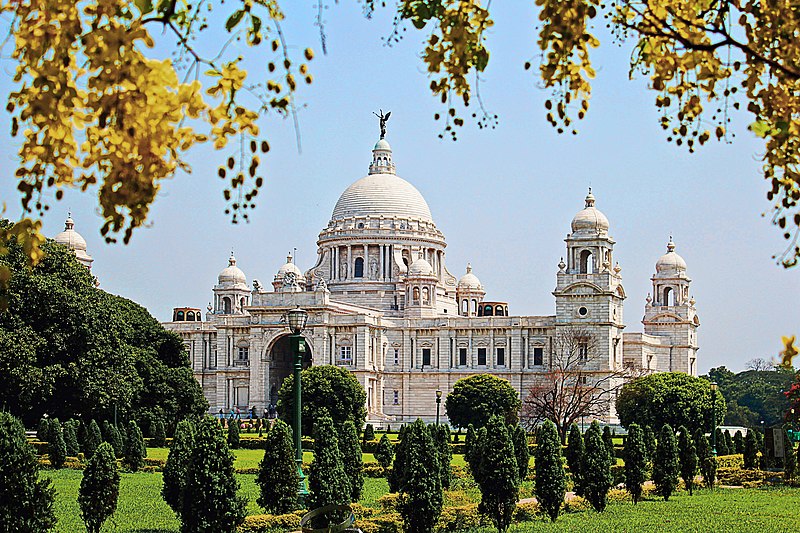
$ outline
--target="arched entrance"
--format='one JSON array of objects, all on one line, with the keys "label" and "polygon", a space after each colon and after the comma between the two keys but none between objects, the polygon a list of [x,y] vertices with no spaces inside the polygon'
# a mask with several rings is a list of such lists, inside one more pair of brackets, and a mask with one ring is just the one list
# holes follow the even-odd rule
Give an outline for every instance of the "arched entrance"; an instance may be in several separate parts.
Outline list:
[{"label": "arched entrance", "polygon": [[[267,400],[269,404],[277,405],[278,399],[278,392],[285,378],[293,373],[293,355],[291,351],[289,335],[284,335],[275,342],[269,352],[269,370],[268,381],[269,387]],[[306,338],[306,350],[303,360],[303,369],[310,367],[312,363],[312,354],[310,344]]]}]

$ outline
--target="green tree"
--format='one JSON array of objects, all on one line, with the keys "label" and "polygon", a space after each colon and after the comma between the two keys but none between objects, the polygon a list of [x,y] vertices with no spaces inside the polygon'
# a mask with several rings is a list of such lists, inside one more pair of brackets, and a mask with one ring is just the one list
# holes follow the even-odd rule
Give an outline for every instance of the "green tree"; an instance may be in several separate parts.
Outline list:
[{"label": "green tree", "polygon": [[653,479],[658,494],[662,496],[666,502],[677,487],[680,470],[678,451],[674,432],[668,424],[665,424],[660,431],[655,456],[653,460]]},{"label": "green tree", "polygon": [[353,421],[347,420],[342,427],[338,435],[338,442],[340,451],[342,455],[342,460],[345,473],[349,481],[350,491],[350,502],[358,502],[361,496],[364,482],[362,453],[357,430]]},{"label": "green tree", "polygon": [[511,384],[507,380],[488,374],[477,374],[456,381],[451,392],[447,396],[445,402],[446,413],[451,424],[458,428],[467,427],[471,424],[476,428],[484,427],[490,418],[499,413],[503,416],[507,424],[515,424],[518,420],[518,415],[521,404],[518,394]]},{"label": "green tree", "polygon": [[66,421],[63,427],[63,433],[67,457],[76,457],[80,450],[79,447],[77,437],[77,427],[78,423],[73,419]]},{"label": "green tree", "polygon": [[644,428],[644,438],[646,453],[647,451],[648,462],[652,462],[654,456],[656,451],[657,443],[654,432],[651,426],[647,425]]},{"label": "green tree", "polygon": [[728,450],[724,435],[721,429],[717,428],[715,432],[716,442],[716,450],[718,456],[722,456],[729,455],[729,450]]},{"label": "green tree", "polygon": [[[302,370],[301,379],[303,392],[302,403],[302,435],[311,435],[313,421],[320,417],[324,409],[337,427],[346,421],[351,419],[358,428],[362,427],[366,418],[366,392],[356,377],[347,369],[331,365],[319,365]],[[279,397],[277,408],[281,418],[293,427],[294,416],[293,375],[289,375],[283,382],[279,391]]]},{"label": "green tree", "polygon": [[573,424],[570,429],[566,454],[566,459],[573,482],[573,491],[579,496],[583,496],[584,493],[581,475],[581,463],[585,454],[585,447],[583,438],[577,424]]},{"label": "green tree", "polygon": [[84,471],[80,486],[78,500],[82,518],[86,526],[87,533],[99,533],[103,523],[115,513],[118,504],[120,477],[113,449],[108,442],[103,442],[92,456]]},{"label": "green tree", "polygon": [[733,438],[734,448],[736,454],[744,454],[744,438],[740,430],[737,430]]},{"label": "green tree", "polygon": [[784,432],[785,449],[784,466],[784,479],[790,483],[794,480],[797,470],[797,456],[794,442],[790,441],[788,437],[788,433]]},{"label": "green tree", "polygon": [[739,425],[748,427],[764,420],[767,426],[777,426],[783,422],[783,416],[791,407],[791,398],[783,393],[791,388],[795,375],[794,371],[770,365],[763,365],[767,368],[753,368],[734,374],[724,367],[711,368],[706,378],[718,383],[720,391],[728,404],[724,419],[725,425]]},{"label": "green tree", "polygon": [[86,439],[84,443],[84,453],[87,460],[90,459],[102,442],[102,436],[98,424],[93,418],[87,428]]},{"label": "green tree", "polygon": [[682,426],[678,429],[678,447],[680,470],[680,474],[690,495],[693,495],[694,479],[698,469],[698,457],[695,443],[686,427]]},{"label": "green tree", "polygon": [[403,425],[400,430],[397,443],[394,448],[395,455],[393,467],[387,479],[390,492],[396,493],[399,492],[404,480],[407,452],[407,448],[404,439],[408,426]]},{"label": "green tree", "polygon": [[228,446],[225,438],[219,430],[217,421],[209,417],[205,417],[197,423],[192,451],[186,475],[183,496],[184,511],[181,515],[183,533],[233,533],[243,521],[246,514],[246,498],[237,495],[239,487],[234,468],[234,457]]},{"label": "green tree", "polygon": [[642,489],[647,475],[647,453],[644,441],[644,432],[638,424],[633,423],[628,429],[628,434],[625,441],[624,450],[625,485],[632,498],[634,504],[638,503],[642,493]]},{"label": "green tree", "polygon": [[511,521],[518,497],[519,482],[518,469],[514,453],[513,443],[503,416],[496,416],[491,418],[485,428],[485,434],[481,443],[480,476],[476,480],[481,491],[481,501],[478,507],[478,512],[488,517],[499,531],[506,531]]},{"label": "green tree", "polygon": [[706,436],[701,432],[697,439],[697,448],[700,471],[703,477],[703,481],[706,487],[713,489],[715,484],[717,464],[716,456],[713,455],[711,447]]},{"label": "green tree", "polygon": [[369,441],[375,440],[375,435],[374,428],[372,424],[366,424],[366,425],[363,432],[363,441],[365,444],[368,440]]},{"label": "green tree", "polygon": [[227,440],[228,444],[231,449],[238,449],[240,445],[240,429],[238,420],[230,420],[228,424],[227,433]]},{"label": "green tree", "polygon": [[439,454],[440,476],[442,489],[449,489],[451,482],[451,471],[452,449],[450,445],[450,433],[449,429],[446,425],[440,424],[438,425],[430,425],[429,428],[433,440]]},{"label": "green tree", "polygon": [[36,435],[37,440],[44,442],[48,442],[49,438],[49,419],[43,417],[39,419],[37,426]]},{"label": "green tree", "polygon": [[351,502],[351,486],[344,468],[343,460],[333,421],[329,416],[322,416],[315,422],[314,435],[315,451],[308,475],[309,495],[306,501],[309,510],[333,504],[340,505],[345,505]]},{"label": "green tree", "polygon": [[727,450],[729,455],[734,454],[736,453],[732,437],[730,433],[731,432],[727,430],[723,432],[723,433]]},{"label": "green tree", "polygon": [[471,466],[472,462],[472,456],[473,454],[472,449],[475,442],[476,436],[475,427],[470,423],[467,428],[465,437],[464,446],[464,458],[466,463]]},{"label": "green tree", "polygon": [[195,426],[190,420],[182,420],[177,426],[172,444],[169,451],[163,471],[163,483],[161,493],[165,501],[180,519],[184,511],[184,495],[187,476],[194,444]]},{"label": "green tree", "polygon": [[138,471],[144,464],[144,458],[146,455],[146,450],[142,433],[137,423],[133,419],[129,423],[127,432],[128,436],[123,459],[124,464],[133,472]]},{"label": "green tree", "polygon": [[[32,447],[28,445],[23,424],[16,418],[4,411],[0,411],[0,525],[3,525],[3,531],[17,531],[35,533],[51,531],[56,523],[54,508],[55,491],[50,480],[39,476],[39,464]],[[12,523],[15,529],[9,527]]]},{"label": "green tree", "polygon": [[61,426],[58,420],[54,418],[49,421],[48,436],[48,447],[47,447],[49,459],[52,467],[56,469],[62,468],[66,460],[67,452],[64,438]]},{"label": "green tree", "polygon": [[613,437],[609,426],[604,426],[602,435],[603,441],[607,448],[613,465],[616,461],[616,454],[613,441]]},{"label": "green tree", "polygon": [[528,446],[527,434],[524,428],[519,424],[514,427],[512,439],[514,445],[515,457],[517,461],[518,471],[518,475],[520,482],[524,481],[527,476],[529,468],[529,462],[530,454]]},{"label": "green tree", "polygon": [[[404,459],[403,474],[399,490],[400,498],[397,508],[403,519],[405,533],[427,533],[433,530],[442,510],[443,498],[440,475],[439,455],[434,442],[425,424],[419,419],[408,426],[403,436]],[[397,458],[394,465],[397,467]]]},{"label": "green tree", "polygon": [[122,458],[124,454],[125,446],[123,439],[121,435],[120,430],[116,425],[111,425],[109,429],[109,436],[110,440],[108,442],[111,444],[117,458]]},{"label": "green tree", "polygon": [[260,463],[256,482],[260,491],[257,502],[262,507],[269,513],[276,514],[282,514],[290,512],[298,507],[297,495],[299,479],[291,428],[281,420],[277,420],[273,428],[267,435],[265,441],[265,453]]},{"label": "green tree", "polygon": [[[617,412],[621,423],[625,427],[634,422],[642,426],[660,427],[667,424],[673,427],[685,426],[693,432],[700,428],[711,428],[711,401],[712,395],[709,381],[679,372],[662,372],[652,374],[635,379],[627,383],[621,388],[616,403]],[[716,415],[718,425],[722,422],[726,407],[725,400],[721,394],[716,394]]]},{"label": "green tree", "polygon": [[381,438],[374,454],[376,460],[384,470],[387,470],[392,464],[394,456],[394,448],[386,433],[384,433]]},{"label": "green tree", "polygon": [[534,491],[540,506],[554,523],[556,521],[563,503],[566,490],[566,478],[562,462],[560,437],[555,426],[547,420],[539,429],[535,451],[535,482]]},{"label": "green tree", "polygon": [[581,481],[583,488],[584,496],[596,511],[601,512],[606,508],[608,492],[612,485],[613,479],[611,473],[611,459],[606,446],[603,441],[599,424],[594,420],[585,434],[585,453],[581,462]]},{"label": "green tree", "polygon": [[745,438],[743,458],[744,466],[745,469],[755,469],[757,466],[757,461],[758,445],[756,435],[756,430],[752,429],[749,429]]},{"label": "green tree", "polygon": [[150,435],[152,439],[152,443],[153,447],[166,447],[166,433],[163,421],[159,417],[151,422],[150,427]]}]

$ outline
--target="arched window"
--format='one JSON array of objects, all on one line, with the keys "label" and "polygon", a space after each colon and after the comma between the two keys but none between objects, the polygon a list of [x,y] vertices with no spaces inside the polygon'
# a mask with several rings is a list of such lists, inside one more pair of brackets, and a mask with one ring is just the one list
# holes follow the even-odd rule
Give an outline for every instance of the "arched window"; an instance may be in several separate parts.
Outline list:
[{"label": "arched window", "polygon": [[675,305],[674,290],[670,287],[666,287],[663,292],[663,299],[662,304],[666,306],[671,306]]},{"label": "arched window", "polygon": [[198,311],[196,314],[196,321],[202,321],[202,317],[200,312]]},{"label": "arched window", "polygon": [[231,314],[231,302],[230,298],[224,296],[223,301],[223,313],[226,314]]},{"label": "arched window", "polygon": [[478,306],[477,311],[477,316],[481,317],[482,315],[483,317],[483,306]]},{"label": "arched window", "polygon": [[463,299],[465,300],[462,300],[461,311],[462,315],[467,315],[469,311],[469,302],[467,299]]},{"label": "arched window", "polygon": [[473,313],[477,313],[478,311],[477,299],[473,299],[472,302],[472,311]]},{"label": "arched window", "polygon": [[242,311],[246,304],[246,298],[242,297],[240,301],[240,308]]},{"label": "arched window", "polygon": [[412,293],[413,293],[412,300],[415,304],[419,303],[420,297],[420,291],[418,287],[414,287]]},{"label": "arched window", "polygon": [[184,312],[182,311],[178,311],[176,314],[176,321],[184,321]]},{"label": "arched window", "polygon": [[594,263],[593,254],[588,250],[583,250],[580,254],[580,268],[579,273],[584,274],[594,273]]},{"label": "arched window", "polygon": [[484,309],[484,316],[493,316],[493,308],[491,305],[487,305]]},{"label": "arched window", "polygon": [[363,277],[364,271],[364,260],[362,257],[358,257],[355,259],[354,272],[354,277],[359,278]]},{"label": "arched window", "polygon": [[506,306],[504,306],[505,315],[508,316],[509,316],[508,307]]},{"label": "arched window", "polygon": [[195,314],[193,311],[189,311],[188,313],[187,311],[186,320],[189,321],[195,321]]},{"label": "arched window", "polygon": [[429,305],[430,303],[430,298],[429,289],[425,286],[422,290],[422,301],[423,305]]},{"label": "arched window", "polygon": [[504,316],[504,311],[503,307],[498,305],[495,309],[495,316]]}]

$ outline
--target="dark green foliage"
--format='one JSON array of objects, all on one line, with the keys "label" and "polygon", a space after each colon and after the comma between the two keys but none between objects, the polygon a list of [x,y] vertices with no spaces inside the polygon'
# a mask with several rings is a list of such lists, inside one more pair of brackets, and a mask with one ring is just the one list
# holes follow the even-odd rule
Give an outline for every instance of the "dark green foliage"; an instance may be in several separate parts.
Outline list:
[{"label": "dark green foliage", "polygon": [[486,426],[481,430],[481,453],[479,470],[481,475],[476,480],[481,491],[481,501],[478,507],[479,513],[488,516],[496,528],[502,532],[508,528],[518,499],[519,479],[512,438],[508,431],[504,417],[497,416],[491,418]]},{"label": "dark green foliage", "polygon": [[[685,426],[694,433],[698,428],[711,428],[712,394],[709,381],[680,372],[660,372],[637,378],[623,385],[616,400],[616,409],[622,425],[627,427],[634,422],[642,426],[648,425],[657,428],[667,424],[672,427]],[[721,424],[725,411],[725,400],[722,394],[716,394],[716,407],[717,425]]]},{"label": "dark green foliage", "polygon": [[125,445],[122,437],[120,431],[117,426],[111,425],[109,429],[109,443],[111,444],[117,458],[122,458],[124,454],[125,449]]},{"label": "dark green foliage", "polygon": [[313,509],[334,504],[342,505],[350,503],[351,486],[344,469],[342,456],[333,422],[330,417],[324,416],[316,420],[314,431],[315,451],[308,475],[309,495],[306,501],[308,509]]},{"label": "dark green foliage", "polygon": [[81,419],[78,423],[77,430],[77,437],[79,445],[81,451],[85,453],[85,448],[88,437],[88,428],[85,422]]},{"label": "dark green foliage", "polygon": [[123,461],[127,468],[134,472],[138,471],[144,464],[144,458],[146,455],[146,450],[142,433],[138,425],[135,421],[131,420],[129,423],[127,432],[128,439],[125,447]]},{"label": "dark green foliage", "polygon": [[540,506],[553,522],[557,519],[563,502],[566,490],[566,478],[563,466],[561,452],[561,444],[557,430],[552,422],[548,421],[539,429],[535,454],[535,494]]},{"label": "dark green foliage", "polygon": [[515,457],[517,461],[518,471],[518,477],[521,482],[525,480],[529,469],[529,459],[530,457],[527,438],[527,434],[524,428],[518,424],[514,429],[512,436],[512,439],[514,446]]},{"label": "dark green foliage", "polygon": [[648,462],[652,462],[652,460],[655,455],[657,443],[653,429],[647,424],[644,428],[644,439]]},{"label": "dark green foliage", "polygon": [[237,495],[239,487],[234,468],[234,457],[227,444],[225,437],[219,430],[217,421],[207,416],[198,422],[195,429],[194,443],[186,475],[183,496],[182,533],[233,533],[243,521],[246,514],[246,499]]},{"label": "dark green foliage", "polygon": [[49,426],[49,419],[43,417],[38,420],[36,435],[38,441],[47,442],[49,439],[49,432],[48,434]]},{"label": "dark green foliage", "polygon": [[783,415],[788,411],[791,399],[782,393],[791,389],[795,374],[793,370],[787,370],[779,367],[768,370],[747,370],[735,374],[724,367],[711,368],[708,374],[709,381],[717,381],[720,392],[727,402],[727,410],[724,417],[724,424],[749,427],[764,421],[766,426],[777,426],[784,422]]},{"label": "dark green foliage", "polygon": [[784,462],[784,479],[788,482],[792,482],[795,477],[797,469],[797,456],[795,448],[795,443],[789,440],[788,433],[784,432],[785,453]]},{"label": "dark green foliage", "polygon": [[690,495],[693,495],[694,480],[698,467],[698,459],[696,447],[694,441],[686,427],[682,426],[678,429],[678,447],[680,470],[680,474]]},{"label": "dark green foliage", "polygon": [[596,511],[601,512],[606,508],[608,492],[613,482],[611,471],[611,460],[606,446],[602,439],[601,431],[598,423],[594,421],[586,432],[585,439],[585,452],[581,461],[581,474],[584,496]]},{"label": "dark green foliage", "polygon": [[50,462],[52,467],[56,469],[62,468],[64,463],[66,460],[67,452],[62,430],[61,426],[58,419],[52,419],[49,421],[48,436],[48,445],[47,449]]},{"label": "dark green foliage", "polygon": [[297,494],[299,481],[291,428],[281,420],[277,420],[274,426],[265,439],[265,454],[260,464],[256,483],[261,491],[256,502],[268,513],[275,514],[284,514],[290,512],[298,507]]},{"label": "dark green foliage", "polygon": [[403,443],[405,458],[402,479],[399,492],[401,496],[397,508],[403,519],[405,533],[428,533],[432,531],[441,513],[443,502],[443,496],[440,479],[439,455],[426,425],[419,419],[408,426],[403,437]]},{"label": "dark green foliage", "polygon": [[573,491],[579,496],[583,496],[584,492],[581,476],[581,462],[585,452],[584,440],[578,427],[576,424],[572,424],[569,434],[566,455],[567,466],[569,467],[573,482]]},{"label": "dark green foliage", "polygon": [[716,458],[712,453],[711,447],[706,436],[701,432],[698,437],[696,446],[697,450],[700,471],[703,477],[703,481],[705,486],[713,489],[715,483],[717,464]]},{"label": "dark green foliage", "polygon": [[101,431],[102,441],[111,443],[110,434],[110,429],[111,425],[108,420],[103,420],[100,425]]},{"label": "dark green foliage", "polygon": [[39,479],[39,464],[32,447],[28,445],[23,424],[7,412],[0,411],[0,529],[4,532],[17,532],[35,533],[51,531],[57,521],[53,510],[55,492],[49,479]]},{"label": "dark green foliage", "polygon": [[73,419],[66,422],[65,423],[62,428],[67,456],[76,457],[80,451],[77,438],[77,431],[78,423]]},{"label": "dark green foliage", "polygon": [[238,449],[240,445],[240,432],[239,421],[235,420],[230,420],[228,424],[227,434],[227,438],[228,446],[232,449]]},{"label": "dark green foliage", "polygon": [[97,422],[93,419],[88,425],[83,450],[87,460],[91,458],[95,451],[100,445],[102,442],[102,436]]},{"label": "dark green foliage", "polygon": [[183,499],[186,480],[194,444],[195,427],[190,420],[183,420],[178,424],[172,444],[163,471],[163,484],[161,493],[165,501],[180,519],[183,512]]},{"label": "dark green foliage", "polygon": [[668,424],[665,424],[659,434],[658,442],[655,456],[653,460],[653,480],[656,486],[656,491],[666,502],[677,487],[680,470],[678,451],[674,432]]},{"label": "dark green foliage", "polygon": [[113,515],[117,507],[119,492],[120,478],[113,449],[109,443],[103,442],[97,449],[84,470],[79,492],[78,500],[82,518],[86,526],[87,533],[99,533],[104,522]]},{"label": "dark green foliage", "polygon": [[603,441],[607,448],[613,465],[615,462],[616,456],[613,441],[613,437],[609,426],[604,426],[602,435]]},{"label": "dark green foliage", "polygon": [[152,421],[150,425],[150,435],[152,439],[152,445],[155,447],[166,447],[166,433],[163,421],[159,418]]},{"label": "dark green foliage", "polygon": [[460,427],[456,432],[453,437],[453,443],[459,443],[460,441]]},{"label": "dark green foliage", "polygon": [[[116,428],[119,433],[121,441],[121,447],[122,445],[120,456],[124,455],[125,446],[127,445],[128,437],[127,431],[124,425],[120,424]],[[113,442],[112,445],[113,447]]]},{"label": "dark green foliage", "polygon": [[364,428],[363,435],[363,440],[365,444],[368,441],[375,440],[375,435],[374,428],[372,424],[366,424],[366,427]]},{"label": "dark green foliage", "polygon": [[257,423],[258,429],[258,437],[263,437],[263,432],[265,423],[265,419],[258,419]]},{"label": "dark green foliage", "polygon": [[725,439],[722,430],[718,427],[715,432],[717,456],[729,455],[729,453]]},{"label": "dark green foliage", "polygon": [[734,449],[735,453],[740,454],[744,454],[744,438],[740,430],[737,430],[733,438]]},{"label": "dark green foliage", "polygon": [[391,466],[394,456],[394,448],[386,433],[381,438],[374,454],[376,461],[380,464],[382,468],[387,469]]},{"label": "dark green foliage", "polygon": [[735,449],[733,441],[730,432],[726,430],[726,431],[723,432],[726,446],[729,455],[730,454],[736,454]]},{"label": "dark green foliage", "polygon": [[749,429],[745,438],[743,455],[744,467],[746,469],[752,469],[756,468],[757,464],[758,441],[757,440],[756,430],[752,429]]},{"label": "dark green foliage", "polygon": [[[122,418],[147,419],[156,409],[171,419],[183,414],[204,412],[207,407],[198,382],[194,379],[181,337],[168,331],[141,306],[97,288],[92,274],[76,261],[74,253],[65,247],[50,241],[43,245],[44,259],[32,269],[27,266],[24,252],[15,241],[11,241],[8,255],[0,256],[0,263],[9,267],[12,273],[8,294],[8,311],[0,315],[0,368],[9,370],[0,373],[0,405],[5,405],[32,426],[45,412],[65,420],[80,414],[87,418],[106,419],[116,406]],[[0,221],[0,226],[8,228],[8,221]]]},{"label": "dark green foliage", "polygon": [[387,479],[389,486],[389,490],[394,493],[399,492],[404,480],[404,476],[406,461],[406,447],[404,439],[407,431],[407,426],[403,425],[398,436],[398,441],[394,448],[395,457],[393,467]]},{"label": "dark green foliage", "polygon": [[349,419],[341,426],[341,430],[338,435],[338,439],[339,449],[341,453],[344,470],[350,485],[349,502],[358,502],[361,496],[364,482],[362,453],[357,430],[354,423]]},{"label": "dark green foliage", "polygon": [[[366,392],[356,377],[347,369],[331,365],[318,365],[303,370],[301,375],[302,391],[302,435],[311,435],[313,421],[321,417],[324,409],[331,418],[336,427],[340,427],[346,420],[352,420],[358,429],[363,426],[366,416]],[[277,407],[280,417],[292,427],[294,422],[294,398],[293,394],[294,376],[290,374],[281,385]]]},{"label": "dark green foliage", "polygon": [[464,458],[468,465],[472,464],[471,458],[472,456],[472,447],[475,442],[476,434],[474,426],[471,424],[469,424],[466,431],[464,447]]},{"label": "dark green foliage", "polygon": [[461,428],[473,424],[475,428],[483,427],[493,415],[502,414],[507,424],[515,424],[518,420],[518,412],[521,405],[521,401],[516,391],[507,380],[488,374],[478,374],[457,380],[454,385],[452,392],[447,395],[445,403],[446,411],[451,424],[456,427]]},{"label": "dark green foliage", "polygon": [[439,454],[440,475],[441,483],[443,489],[449,489],[451,482],[451,470],[450,465],[452,457],[452,449],[450,445],[450,433],[449,428],[445,425],[440,424],[428,426]]},{"label": "dark green foliage", "polygon": [[644,433],[640,426],[634,423],[628,429],[628,434],[625,441],[624,452],[624,460],[625,482],[626,488],[631,495],[634,504],[638,503],[642,493],[642,489],[647,476],[647,454],[644,439]]}]

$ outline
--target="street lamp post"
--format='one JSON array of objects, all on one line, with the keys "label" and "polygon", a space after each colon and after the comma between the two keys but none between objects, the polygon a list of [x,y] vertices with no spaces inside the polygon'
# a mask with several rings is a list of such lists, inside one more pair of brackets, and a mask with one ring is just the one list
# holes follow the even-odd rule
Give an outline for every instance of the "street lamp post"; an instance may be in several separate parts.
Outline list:
[{"label": "street lamp post", "polygon": [[712,424],[711,428],[712,444],[712,454],[715,458],[717,454],[716,445],[716,397],[718,388],[718,384],[716,382],[712,382],[710,386],[712,394]]},{"label": "street lamp post", "polygon": [[436,424],[438,427],[439,423],[439,416],[441,400],[443,392],[437,388],[436,393]]},{"label": "street lamp post", "polygon": [[307,322],[308,313],[298,307],[287,313],[287,323],[291,331],[290,344],[294,358],[294,428],[293,427],[296,455],[296,462],[299,480],[298,491],[298,503],[302,506],[308,493],[306,486],[305,477],[302,470],[302,462],[301,415],[302,399],[301,374],[304,355],[306,351],[305,340],[301,334]]}]

